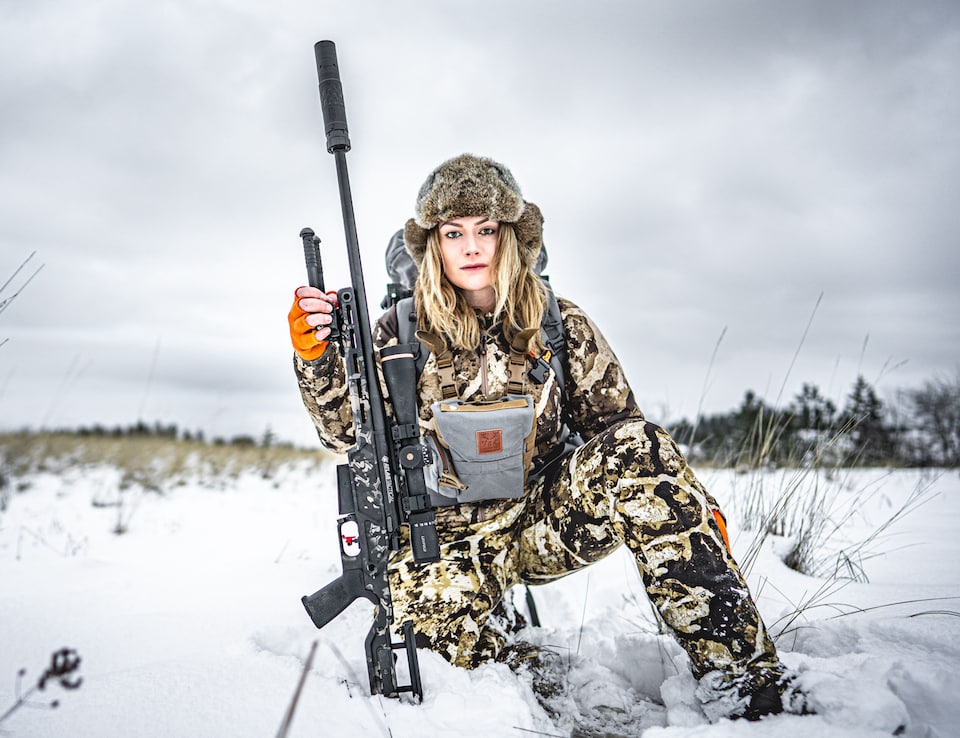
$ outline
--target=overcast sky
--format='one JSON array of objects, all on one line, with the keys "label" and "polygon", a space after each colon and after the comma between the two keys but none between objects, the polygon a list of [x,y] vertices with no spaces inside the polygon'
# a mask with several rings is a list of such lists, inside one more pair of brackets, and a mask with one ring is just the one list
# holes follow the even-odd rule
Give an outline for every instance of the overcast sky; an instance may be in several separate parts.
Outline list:
[{"label": "overcast sky", "polygon": [[45,266],[0,318],[0,427],[57,427],[161,420],[216,436],[273,432],[304,445],[316,438],[295,388],[285,316],[295,287],[305,281],[298,231],[308,224],[322,237],[328,287],[347,281],[334,159],[325,150],[312,44],[322,38],[336,41],[353,149],[347,156],[369,296],[378,303],[385,281],[383,246],[411,213],[418,186],[436,164],[463,151],[490,156],[509,165],[528,199],[542,207],[554,289],[586,308],[613,345],[649,418],[661,421],[732,409],[749,388],[782,406],[810,381],[840,405],[859,372],[887,395],[960,367],[960,4],[953,2],[797,2],[488,0],[482,3],[380,0],[169,0],[151,3],[116,0],[0,0],[0,285],[33,250],[38,255],[0,296],[8,299],[35,266]]}]

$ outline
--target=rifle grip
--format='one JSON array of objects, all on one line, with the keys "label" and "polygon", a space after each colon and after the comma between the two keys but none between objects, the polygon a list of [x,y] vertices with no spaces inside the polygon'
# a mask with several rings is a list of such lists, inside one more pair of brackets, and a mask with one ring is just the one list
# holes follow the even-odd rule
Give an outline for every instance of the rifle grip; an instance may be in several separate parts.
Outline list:
[{"label": "rifle grip", "polygon": [[354,601],[360,597],[370,597],[363,588],[359,570],[352,569],[346,571],[338,578],[311,595],[304,596],[301,600],[310,618],[318,629],[323,627],[339,615]]}]

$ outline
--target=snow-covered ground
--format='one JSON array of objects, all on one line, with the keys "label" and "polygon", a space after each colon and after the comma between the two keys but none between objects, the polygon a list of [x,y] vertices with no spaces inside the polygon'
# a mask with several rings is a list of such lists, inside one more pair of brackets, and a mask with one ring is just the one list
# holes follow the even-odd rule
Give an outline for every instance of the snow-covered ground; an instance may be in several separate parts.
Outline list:
[{"label": "snow-covered ground", "polygon": [[[830,588],[778,641],[784,661],[801,672],[818,715],[708,724],[696,706],[693,684],[680,649],[657,629],[632,562],[621,552],[582,573],[534,590],[544,627],[528,636],[563,653],[569,665],[568,716],[551,723],[525,683],[502,665],[489,665],[472,672],[455,669],[430,652],[420,653],[425,699],[422,705],[368,696],[362,643],[373,610],[361,600],[320,632],[312,628],[299,599],[339,575],[333,468],[316,471],[290,469],[270,481],[251,475],[217,487],[195,481],[159,494],[128,490],[122,513],[130,522],[127,534],[115,535],[118,472],[106,468],[28,477],[29,487],[11,493],[6,512],[0,512],[0,715],[14,701],[18,671],[25,666],[24,689],[34,683],[58,648],[74,647],[82,657],[82,688],[68,692],[55,685],[38,694],[43,702],[59,698],[59,709],[21,708],[0,725],[0,735],[65,737],[276,736],[313,640],[320,643],[291,727],[290,736],[568,736],[577,711],[601,717],[618,734],[660,738],[740,736],[880,736],[895,733],[913,736],[960,736],[960,479],[954,470],[933,480],[930,499],[873,545],[875,556],[864,563],[870,582]],[[849,472],[829,486],[830,499],[841,502],[867,488],[877,492],[843,527],[848,540],[862,538],[920,484],[932,481],[930,472]],[[765,546],[749,575],[766,621],[776,632],[789,622],[782,618],[825,584],[787,569],[775,555],[784,543],[774,539]],[[729,471],[708,471],[700,476],[730,512],[737,556],[746,552],[751,535],[738,531],[735,498],[745,480]],[[775,489],[780,478],[770,471],[765,487]]]}]

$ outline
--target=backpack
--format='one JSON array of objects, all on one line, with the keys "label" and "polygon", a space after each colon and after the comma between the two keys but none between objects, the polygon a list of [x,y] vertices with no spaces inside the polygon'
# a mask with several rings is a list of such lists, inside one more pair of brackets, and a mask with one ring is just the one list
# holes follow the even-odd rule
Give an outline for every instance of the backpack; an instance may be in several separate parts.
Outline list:
[{"label": "backpack", "polygon": [[[406,248],[402,228],[394,234],[388,243],[385,255],[386,269],[391,280],[387,286],[387,292],[381,303],[383,310],[396,304],[398,324],[398,342],[402,344],[419,342],[415,335],[417,320],[413,303],[413,289],[417,276],[417,267]],[[549,364],[541,357],[529,375],[534,382],[543,383],[547,366],[553,370],[561,389],[565,387],[567,359],[568,355],[566,341],[559,304],[546,275],[541,274],[549,259],[544,245],[539,254],[534,270],[543,282],[548,299],[541,326],[543,342],[549,352]],[[421,374],[430,352],[422,345],[416,359],[417,378]]]}]

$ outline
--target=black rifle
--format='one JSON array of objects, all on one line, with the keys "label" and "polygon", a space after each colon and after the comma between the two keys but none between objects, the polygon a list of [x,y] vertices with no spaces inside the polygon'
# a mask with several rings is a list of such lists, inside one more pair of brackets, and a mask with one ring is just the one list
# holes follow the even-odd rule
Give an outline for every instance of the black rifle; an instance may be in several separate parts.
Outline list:
[{"label": "black rifle", "polygon": [[[301,600],[315,625],[320,629],[358,598],[365,597],[375,605],[374,621],[365,641],[371,693],[394,697],[408,691],[423,700],[412,621],[402,624],[402,641],[393,642],[390,631],[394,618],[388,575],[388,558],[401,546],[401,525],[409,525],[414,562],[421,564],[439,561],[440,553],[433,512],[423,476],[423,464],[430,463],[427,449],[420,439],[416,395],[415,343],[389,347],[380,351],[382,369],[393,410],[393,421],[388,421],[379,382],[345,157],[350,146],[335,47],[332,41],[321,41],[314,45],[328,152],[335,156],[352,287],[339,290],[331,340],[336,344],[344,360],[353,413],[355,444],[347,453],[348,464],[337,466],[340,517],[338,523],[343,572],[339,578]],[[301,232],[310,285],[323,290],[318,240],[310,228]],[[411,684],[398,686],[393,650],[406,649]]]}]

